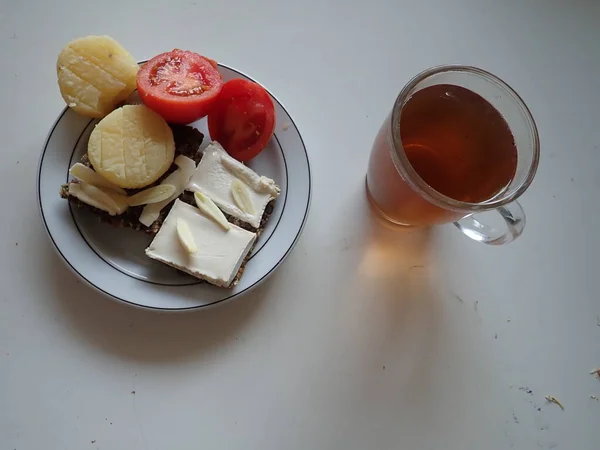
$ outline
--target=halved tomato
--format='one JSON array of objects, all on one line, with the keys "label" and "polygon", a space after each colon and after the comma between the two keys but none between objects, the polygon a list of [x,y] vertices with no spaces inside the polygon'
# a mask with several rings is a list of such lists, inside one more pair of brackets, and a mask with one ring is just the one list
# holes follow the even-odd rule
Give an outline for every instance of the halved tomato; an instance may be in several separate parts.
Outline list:
[{"label": "halved tomato", "polygon": [[208,115],[208,125],[211,138],[219,142],[231,156],[241,161],[248,161],[260,153],[265,147],[273,134],[275,126],[275,113],[273,101],[266,90],[258,84],[244,79],[234,79],[225,83],[217,99]]},{"label": "halved tomato", "polygon": [[167,122],[185,124],[192,122],[207,115],[223,86],[223,81],[215,62],[196,53],[175,49],[175,50],[158,55],[142,66],[137,75],[137,88],[144,104],[162,116]]}]

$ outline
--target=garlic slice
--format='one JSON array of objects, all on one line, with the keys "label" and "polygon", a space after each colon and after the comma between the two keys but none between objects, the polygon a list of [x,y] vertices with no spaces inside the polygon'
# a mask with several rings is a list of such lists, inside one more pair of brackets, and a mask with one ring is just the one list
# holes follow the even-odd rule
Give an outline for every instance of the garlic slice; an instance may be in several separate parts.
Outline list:
[{"label": "garlic slice", "polygon": [[155,203],[146,205],[141,213],[139,220],[145,226],[150,227],[159,217],[161,210],[182,193],[196,169],[196,165],[193,160],[183,155],[179,155],[174,162],[178,167],[176,171],[167,176],[162,182],[161,185],[170,184],[175,186],[175,192],[169,197],[162,201]]},{"label": "garlic slice", "polygon": [[176,228],[179,240],[182,245],[188,253],[192,254],[197,252],[198,250],[192,234],[188,225],[186,221],[180,218],[178,218],[176,222]]},{"label": "garlic slice", "polygon": [[104,211],[108,213],[112,216],[121,214],[126,210],[128,206],[124,200],[124,197],[111,191],[103,191],[102,189],[86,183],[77,183],[73,182],[69,184],[68,194],[77,198],[84,203]]},{"label": "garlic slice", "polygon": [[118,205],[116,201],[104,192],[99,189],[99,188],[87,183],[80,183],[82,191],[87,195],[92,198],[96,199],[100,202],[106,205],[110,208],[116,212]]},{"label": "garlic slice", "polygon": [[254,214],[254,209],[250,195],[249,189],[243,182],[236,178],[231,185],[232,195],[235,202],[238,207],[244,212],[248,214]]},{"label": "garlic slice", "polygon": [[78,199],[86,204],[104,211],[112,215],[116,215],[116,210],[108,205],[104,203],[99,199],[93,196],[88,195],[82,188],[83,183],[70,183],[69,185],[68,194]]},{"label": "garlic slice", "polygon": [[224,215],[214,202],[208,197],[200,192],[195,192],[194,194],[195,202],[198,208],[208,217],[213,220],[219,225],[226,231],[229,231],[231,227],[229,223]]},{"label": "garlic slice", "polygon": [[122,195],[127,195],[125,190],[117,186],[90,168],[81,163],[76,163],[70,168],[69,172],[72,176],[76,178],[82,182],[90,184],[99,187],[103,187],[117,192]]},{"label": "garlic slice", "polygon": [[121,214],[126,211],[129,207],[128,201],[128,197],[106,188],[97,188],[112,198],[114,202],[118,204],[117,214]]},{"label": "garlic slice", "polygon": [[160,202],[172,196],[175,191],[175,186],[170,184],[160,184],[162,185],[153,186],[127,198],[129,206],[137,206],[145,204],[151,204]]}]

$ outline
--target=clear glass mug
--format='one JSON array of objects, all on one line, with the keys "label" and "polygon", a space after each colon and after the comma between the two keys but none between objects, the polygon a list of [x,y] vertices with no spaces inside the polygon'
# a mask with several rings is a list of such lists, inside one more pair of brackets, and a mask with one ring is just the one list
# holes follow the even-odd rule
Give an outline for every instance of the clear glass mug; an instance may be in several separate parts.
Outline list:
[{"label": "clear glass mug", "polygon": [[[390,113],[385,120],[375,139],[370,157],[367,175],[367,195],[376,212],[393,224],[400,226],[425,226],[453,222],[465,235],[479,242],[497,245],[508,243],[521,235],[525,226],[525,214],[517,199],[528,188],[534,177],[539,161],[539,138],[537,128],[529,109],[515,91],[498,77],[478,68],[466,66],[441,66],[425,70],[410,81],[399,94]],[[413,94],[427,87],[442,84],[458,85],[476,93],[489,102],[505,119],[513,135],[517,151],[516,172],[509,184],[500,192],[493,197],[480,203],[462,202],[446,196],[429,186],[412,167],[405,152],[400,135],[400,120],[402,109]],[[491,227],[476,220],[475,213],[494,210],[504,219],[505,227]]]}]

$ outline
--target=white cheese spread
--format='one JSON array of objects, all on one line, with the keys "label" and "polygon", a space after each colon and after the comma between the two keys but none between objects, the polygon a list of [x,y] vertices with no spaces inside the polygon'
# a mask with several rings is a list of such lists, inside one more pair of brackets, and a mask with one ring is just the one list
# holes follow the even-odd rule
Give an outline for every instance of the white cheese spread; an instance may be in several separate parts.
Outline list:
[{"label": "white cheese spread", "polygon": [[[177,199],[157,234],[145,252],[149,257],[221,287],[229,287],[234,279],[248,253],[255,242],[256,234],[243,229],[232,224],[229,230],[225,230],[213,220],[204,216],[199,209]],[[177,232],[177,219],[185,221],[197,248],[195,252],[191,253],[183,246]]]},{"label": "white cheese spread", "polygon": [[[222,211],[249,224],[255,228],[259,227],[263,214],[268,203],[279,196],[280,189],[272,179],[259,175],[245,165],[231,157],[227,153],[218,142],[212,142],[205,150],[202,159],[198,165],[186,189],[195,192],[200,192],[212,199]],[[248,186],[249,196],[253,207],[250,212],[246,212],[239,208],[233,197],[232,190],[232,184],[236,179]]]}]

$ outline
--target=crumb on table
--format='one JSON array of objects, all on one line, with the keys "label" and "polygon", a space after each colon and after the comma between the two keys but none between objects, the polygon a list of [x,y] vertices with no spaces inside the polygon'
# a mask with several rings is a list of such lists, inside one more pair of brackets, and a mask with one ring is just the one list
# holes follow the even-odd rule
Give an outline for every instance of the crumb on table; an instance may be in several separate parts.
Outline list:
[{"label": "crumb on table", "polygon": [[557,405],[563,410],[565,409],[561,402],[554,396],[550,395],[549,396],[545,396],[545,398],[548,402],[553,403]]}]

